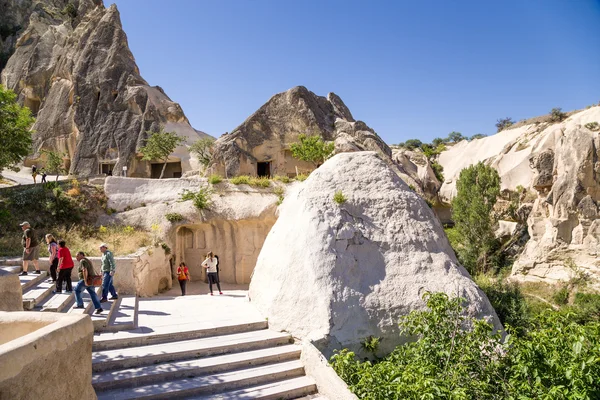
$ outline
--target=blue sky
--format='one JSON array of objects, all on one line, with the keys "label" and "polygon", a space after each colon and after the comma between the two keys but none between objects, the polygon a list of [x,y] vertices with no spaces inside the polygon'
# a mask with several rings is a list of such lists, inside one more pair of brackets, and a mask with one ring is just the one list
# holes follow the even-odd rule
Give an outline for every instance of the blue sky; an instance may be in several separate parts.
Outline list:
[{"label": "blue sky", "polygon": [[468,136],[478,133],[492,134],[497,118],[510,117],[516,120],[546,114],[551,108],[576,109],[600,102],[600,0],[516,0],[494,1],[468,0],[407,0],[385,1],[331,0],[116,0],[130,45],[143,77],[152,85],[160,85],[173,100],[180,103],[193,126],[215,136],[232,130],[276,93],[301,84],[322,97],[332,90],[341,97],[357,119],[364,120],[389,144],[416,137],[425,142],[457,130]]}]

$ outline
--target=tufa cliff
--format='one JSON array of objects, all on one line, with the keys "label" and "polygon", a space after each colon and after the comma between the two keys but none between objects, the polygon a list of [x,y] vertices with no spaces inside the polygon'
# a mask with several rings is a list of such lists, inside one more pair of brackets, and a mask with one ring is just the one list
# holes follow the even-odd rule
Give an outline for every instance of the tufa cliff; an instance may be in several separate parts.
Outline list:
[{"label": "tufa cliff", "polygon": [[[131,176],[151,176],[153,163],[140,161],[137,151],[146,137],[146,131],[156,129],[162,125],[168,131],[174,131],[185,137],[188,145],[206,134],[193,130],[180,106],[169,98],[160,87],[151,87],[141,76],[121,24],[119,13],[115,5],[105,8],[101,0],[27,0],[13,1],[0,0],[3,14],[0,18],[0,52],[3,57],[1,83],[18,94],[20,102],[30,108],[37,118],[34,128],[34,153],[28,163],[39,162],[42,148],[65,152],[65,163],[71,174],[93,175],[113,169],[119,171],[126,166]],[[180,164],[177,174],[196,168],[184,145],[177,149],[170,161]]]}]

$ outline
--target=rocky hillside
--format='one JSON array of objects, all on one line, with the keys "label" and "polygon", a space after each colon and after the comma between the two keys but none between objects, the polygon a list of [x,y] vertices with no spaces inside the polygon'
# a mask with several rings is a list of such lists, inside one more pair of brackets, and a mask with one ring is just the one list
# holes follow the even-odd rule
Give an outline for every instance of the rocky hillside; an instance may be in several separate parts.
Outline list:
[{"label": "rocky hillside", "polygon": [[[129,165],[146,136],[145,132],[164,124],[166,130],[175,131],[187,138],[189,144],[201,137],[190,125],[179,104],[172,102],[160,87],[152,87],[142,78],[130,49],[115,4],[106,9],[101,0],[27,0],[11,1],[1,0],[0,33],[0,52],[5,63],[0,63],[2,84],[18,93],[20,102],[32,110],[37,119],[34,129],[34,159],[39,157],[41,149],[53,149],[67,153],[70,160],[70,173],[82,175],[97,175],[99,160],[112,160],[117,170]],[[183,170],[191,169],[189,155],[183,146],[174,154],[181,158]]]},{"label": "rocky hillside", "polygon": [[[336,93],[329,93],[327,97],[319,96],[301,85],[284,92],[276,94],[232,132],[223,136],[216,141],[213,166],[219,166],[227,176],[234,176],[244,172],[240,166],[240,160],[248,159],[256,162],[260,154],[270,159],[276,159],[276,153],[286,150],[289,144],[297,141],[300,134],[319,135],[326,141],[334,141],[336,153],[366,150],[376,151],[392,164],[392,152],[388,145],[379,137],[375,131],[362,121],[356,121],[348,108]],[[414,179],[401,170],[397,172],[409,183],[415,183]]]},{"label": "rocky hillside", "polygon": [[[456,193],[456,182],[462,169],[481,161],[496,168],[501,178],[501,187],[505,194],[519,190],[518,211],[514,221],[526,226],[529,239],[523,252],[514,264],[513,274],[517,279],[546,281],[567,280],[576,275],[587,275],[600,281],[600,262],[597,257],[600,238],[599,202],[600,196],[600,105],[584,110],[567,114],[563,121],[552,121],[548,118],[537,118],[485,138],[457,143],[439,155],[438,161],[444,168],[444,181],[437,193],[441,202],[438,208],[445,210]],[[418,177],[421,185],[430,189],[429,196],[435,195],[436,185],[431,183],[431,176],[424,173],[426,164]],[[396,157],[406,171],[406,161]]]}]

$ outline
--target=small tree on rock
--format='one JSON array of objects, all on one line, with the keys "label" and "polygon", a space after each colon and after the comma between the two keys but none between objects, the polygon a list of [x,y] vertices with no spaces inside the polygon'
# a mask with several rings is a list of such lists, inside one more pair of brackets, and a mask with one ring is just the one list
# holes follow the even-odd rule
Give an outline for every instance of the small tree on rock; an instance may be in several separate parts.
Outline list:
[{"label": "small tree on rock", "polygon": [[505,118],[498,119],[496,124],[495,125],[497,129],[497,132],[499,132],[513,125],[514,123],[514,121],[509,117]]},{"label": "small tree on rock", "polygon": [[457,143],[461,141],[466,139],[465,135],[464,137],[460,132],[452,131],[454,132],[449,133],[448,137],[449,141],[453,143]]},{"label": "small tree on rock", "polygon": [[293,143],[290,145],[290,149],[294,158],[313,163],[317,167],[321,165],[328,157],[330,157],[334,150],[334,142],[326,143],[319,135],[308,136],[300,133],[299,138],[299,142]]},{"label": "small tree on rock", "polygon": [[148,131],[146,132],[149,136],[144,147],[140,148],[140,152],[143,154],[142,160],[160,160],[164,162],[162,170],[159,179],[162,179],[167,165],[169,155],[173,152],[178,145],[182,143],[185,139],[179,136],[174,132],[165,132],[162,126],[159,131]]},{"label": "small tree on rock", "polygon": [[189,151],[195,155],[199,161],[205,168],[209,165],[213,155],[213,147],[215,140],[211,138],[202,138],[195,142],[190,146]]},{"label": "small tree on rock", "polygon": [[452,215],[458,235],[458,245],[456,250],[461,261],[471,274],[484,271],[487,266],[487,257],[497,243],[493,231],[493,227],[496,221],[493,210],[497,197],[500,192],[500,177],[495,169],[480,162],[462,170],[457,181],[457,194],[452,203]]},{"label": "small tree on rock", "polygon": [[50,175],[56,175],[56,181],[58,181],[58,178],[61,173],[65,173],[66,171],[64,167],[63,157],[64,155],[63,153],[47,150],[42,150],[42,154],[46,154],[46,161],[44,169]]},{"label": "small tree on rock", "polygon": [[552,122],[560,122],[567,118],[567,117],[566,113],[562,112],[562,108],[553,108],[550,113],[550,118]]},{"label": "small tree on rock", "polygon": [[15,169],[15,165],[22,161],[31,151],[32,140],[30,128],[34,121],[30,111],[27,107],[20,106],[16,101],[17,97],[13,91],[6,89],[0,84],[0,175],[3,169],[8,168]]}]

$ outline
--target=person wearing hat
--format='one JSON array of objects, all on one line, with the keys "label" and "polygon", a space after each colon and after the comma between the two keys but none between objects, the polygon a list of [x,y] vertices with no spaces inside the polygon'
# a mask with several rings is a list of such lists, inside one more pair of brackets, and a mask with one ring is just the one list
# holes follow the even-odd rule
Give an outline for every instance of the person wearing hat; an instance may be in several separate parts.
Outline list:
[{"label": "person wearing hat", "polygon": [[22,245],[24,249],[23,254],[23,272],[19,275],[27,275],[29,261],[33,261],[35,269],[35,274],[41,274],[38,263],[39,257],[39,242],[34,230],[29,223],[30,222],[25,221],[20,224],[23,231],[22,241]]},{"label": "person wearing hat", "polygon": [[101,263],[101,269],[103,277],[102,284],[102,298],[100,299],[100,303],[108,301],[107,298],[108,293],[110,292],[111,296],[110,300],[114,300],[118,299],[118,295],[114,287],[113,283],[114,275],[116,268],[116,264],[112,252],[108,249],[108,245],[104,243],[100,245],[100,251],[102,252]]}]

